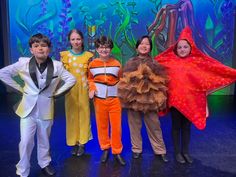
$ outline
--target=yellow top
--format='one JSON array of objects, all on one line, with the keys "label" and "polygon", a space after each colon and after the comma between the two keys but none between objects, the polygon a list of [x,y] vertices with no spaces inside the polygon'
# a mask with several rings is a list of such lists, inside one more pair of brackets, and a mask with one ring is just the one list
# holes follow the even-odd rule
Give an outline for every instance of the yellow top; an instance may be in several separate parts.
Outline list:
[{"label": "yellow top", "polygon": [[75,85],[67,94],[65,98],[66,123],[67,145],[73,146],[79,143],[84,145],[88,140],[92,139],[91,127],[90,122],[90,113],[89,104],[88,91],[87,76],[87,72],[89,60],[93,55],[92,53],[85,51],[80,54],[76,54],[71,51],[64,51],[60,53],[62,62],[67,70],[76,77],[77,81]]}]

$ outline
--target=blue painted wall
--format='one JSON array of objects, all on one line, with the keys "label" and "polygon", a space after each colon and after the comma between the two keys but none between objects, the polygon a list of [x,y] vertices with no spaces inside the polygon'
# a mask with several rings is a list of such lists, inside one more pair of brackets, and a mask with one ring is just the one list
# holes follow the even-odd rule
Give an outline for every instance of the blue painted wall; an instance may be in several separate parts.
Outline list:
[{"label": "blue painted wall", "polygon": [[[68,31],[73,28],[78,28],[83,31],[85,38],[85,44],[88,50],[94,50],[93,41],[96,37],[104,34],[110,36],[113,40],[115,44],[113,55],[117,58],[124,64],[131,56],[135,54],[135,43],[137,38],[145,34],[151,35],[154,45],[153,55],[156,55],[164,50],[177,39],[180,32],[185,25],[191,25],[194,37],[199,48],[206,53],[227,65],[232,66],[233,41],[234,37],[235,5],[236,0],[141,0],[131,0],[127,1],[123,0],[103,0],[99,1],[91,0],[18,0],[9,0],[10,31],[9,35],[11,46],[11,63],[16,61],[19,56],[29,56],[28,44],[28,40],[31,35],[40,32],[49,36],[53,43],[52,57],[58,60],[59,52],[68,48],[67,37]],[[159,31],[159,29],[162,25],[164,28]],[[228,89],[227,93],[231,92]]]}]

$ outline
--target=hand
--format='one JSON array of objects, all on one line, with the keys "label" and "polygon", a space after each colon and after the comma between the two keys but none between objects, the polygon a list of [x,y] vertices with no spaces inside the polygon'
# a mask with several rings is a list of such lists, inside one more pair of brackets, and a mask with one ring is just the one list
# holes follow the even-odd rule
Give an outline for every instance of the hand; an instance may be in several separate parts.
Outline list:
[{"label": "hand", "polygon": [[94,89],[93,91],[90,91],[89,94],[89,98],[92,99],[93,99],[95,93]]}]

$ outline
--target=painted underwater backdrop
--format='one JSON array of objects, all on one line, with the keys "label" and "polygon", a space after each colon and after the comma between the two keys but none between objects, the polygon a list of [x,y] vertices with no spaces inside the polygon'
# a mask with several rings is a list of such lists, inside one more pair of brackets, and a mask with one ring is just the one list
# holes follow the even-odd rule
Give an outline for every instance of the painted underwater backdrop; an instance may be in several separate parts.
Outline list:
[{"label": "painted underwater backdrop", "polygon": [[[53,58],[59,60],[59,52],[68,48],[67,35],[70,29],[77,28],[83,31],[85,38],[85,43],[87,50],[95,51],[93,42],[95,38],[101,35],[107,35],[113,39],[114,45],[112,53],[123,64],[131,57],[135,54],[135,47],[136,39],[143,35],[147,34],[152,37],[154,45],[152,55],[154,56],[161,52],[174,43],[183,27],[187,25],[191,26],[195,40],[199,48],[209,55],[217,59],[227,65],[232,67],[232,59],[234,32],[235,14],[235,9],[236,0],[140,0],[102,0],[98,1],[94,0],[17,0],[9,0],[9,5],[10,31],[9,35],[10,41],[10,49],[11,63],[16,62],[19,56],[30,56],[28,45],[29,36],[39,32],[46,34],[52,41],[53,47],[51,54]],[[230,88],[216,93],[221,94],[230,94]]]}]

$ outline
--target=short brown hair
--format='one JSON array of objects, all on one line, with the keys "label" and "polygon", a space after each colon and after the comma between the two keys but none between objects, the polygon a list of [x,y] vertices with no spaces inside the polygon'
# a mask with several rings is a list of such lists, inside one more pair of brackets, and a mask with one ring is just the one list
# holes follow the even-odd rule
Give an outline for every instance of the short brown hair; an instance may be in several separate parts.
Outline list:
[{"label": "short brown hair", "polygon": [[47,44],[49,48],[51,47],[51,43],[50,39],[46,36],[40,33],[38,33],[34,35],[29,39],[29,47],[31,48],[33,43],[36,43],[43,42]]},{"label": "short brown hair", "polygon": [[105,36],[101,36],[101,37],[96,39],[95,42],[95,47],[98,48],[102,45],[103,45],[110,48],[111,50],[113,47],[113,41],[109,38]]},{"label": "short brown hair", "polygon": [[152,51],[152,42],[151,38],[147,35],[145,35],[143,36],[137,40],[136,45],[136,49],[137,49],[139,45],[140,45],[143,40],[143,39],[147,38],[149,42],[150,46],[150,51]]}]

